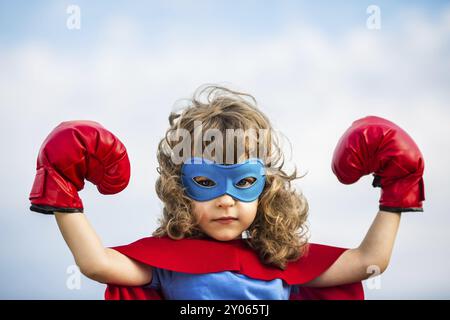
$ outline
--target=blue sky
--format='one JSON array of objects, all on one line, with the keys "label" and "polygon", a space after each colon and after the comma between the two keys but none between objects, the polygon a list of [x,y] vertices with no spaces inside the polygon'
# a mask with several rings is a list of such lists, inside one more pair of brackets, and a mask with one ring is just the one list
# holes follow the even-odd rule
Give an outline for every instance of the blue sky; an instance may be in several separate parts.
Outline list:
[{"label": "blue sky", "polygon": [[[155,1],[20,1],[0,1],[0,40],[3,45],[7,44],[12,45],[29,40],[46,42],[50,45],[73,50],[89,49],[101,35],[101,27],[110,19],[116,17],[127,17],[133,20],[139,29],[145,31],[146,37],[144,41],[162,40],[165,31],[179,28],[207,34],[228,33],[244,38],[262,38],[280,31],[286,24],[296,20],[315,27],[324,32],[337,36],[346,31],[364,25],[366,17],[366,8],[373,3],[382,9],[383,28],[396,27],[400,13],[406,10],[417,9],[431,18],[437,17],[448,1],[350,1],[244,1],[187,1],[183,0]],[[82,29],[76,33],[71,32],[65,28],[65,9],[73,3],[81,8],[82,18]]]},{"label": "blue sky", "polygon": [[[154,192],[156,173],[156,146],[168,126],[167,117],[178,99],[190,97],[196,88],[205,83],[218,83],[253,94],[272,122],[293,144],[288,163],[309,174],[296,184],[310,202],[311,241],[345,247],[358,246],[376,213],[379,191],[370,187],[370,178],[351,186],[342,186],[330,171],[331,154],[338,138],[353,120],[371,114],[385,117],[405,128],[421,148],[426,162],[425,178],[426,190],[425,214],[404,214],[389,270],[383,276],[380,290],[365,290],[369,299],[450,298],[449,217],[448,213],[450,122],[450,5],[445,1],[116,1],[0,1],[0,134],[2,146],[11,156],[0,158],[2,176],[0,214],[0,298],[37,299],[55,298],[78,299],[102,299],[104,286],[84,278],[81,290],[68,290],[66,269],[74,263],[53,219],[29,212],[28,194],[34,178],[36,157],[41,143],[50,130],[62,121],[77,119],[96,120],[118,135],[127,147],[132,165],[132,178],[126,191],[112,197],[102,197],[90,183],[81,193],[88,217],[106,246],[125,244],[148,235],[156,228],[161,206]],[[381,29],[377,31],[366,29],[367,5],[379,5],[381,12]],[[66,28],[68,4],[80,5],[81,30],[71,30]]]}]

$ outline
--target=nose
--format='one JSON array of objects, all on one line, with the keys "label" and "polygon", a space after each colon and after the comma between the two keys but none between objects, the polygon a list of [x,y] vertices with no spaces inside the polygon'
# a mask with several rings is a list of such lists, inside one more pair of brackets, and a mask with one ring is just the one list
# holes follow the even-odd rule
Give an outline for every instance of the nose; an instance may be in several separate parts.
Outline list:
[{"label": "nose", "polygon": [[235,203],[235,199],[229,195],[227,194],[225,194],[217,198],[217,206],[220,207],[230,207],[234,205]]}]

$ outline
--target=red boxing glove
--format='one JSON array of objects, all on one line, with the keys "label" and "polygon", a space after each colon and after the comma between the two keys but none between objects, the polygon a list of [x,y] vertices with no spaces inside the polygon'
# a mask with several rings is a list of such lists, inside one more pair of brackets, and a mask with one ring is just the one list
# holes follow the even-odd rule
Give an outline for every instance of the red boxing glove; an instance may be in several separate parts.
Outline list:
[{"label": "red boxing glove", "polygon": [[46,214],[52,214],[56,212],[83,212],[83,205],[78,193],[84,186],[85,179],[93,183],[102,194],[116,194],[127,187],[130,177],[130,165],[126,149],[117,137],[96,122],[90,121],[69,121],[62,123],[55,128],[44,141],[40,149],[37,161],[37,172],[29,198],[31,202],[30,210]]},{"label": "red boxing glove", "polygon": [[369,116],[355,121],[340,139],[334,151],[332,163],[332,169],[339,181],[345,184],[351,184],[359,180],[362,176],[373,173],[374,177],[372,185],[376,187],[381,187],[380,210],[394,212],[423,211],[422,201],[425,200],[423,179],[424,163],[423,157],[417,145],[405,131],[395,124],[385,119],[374,116]]}]

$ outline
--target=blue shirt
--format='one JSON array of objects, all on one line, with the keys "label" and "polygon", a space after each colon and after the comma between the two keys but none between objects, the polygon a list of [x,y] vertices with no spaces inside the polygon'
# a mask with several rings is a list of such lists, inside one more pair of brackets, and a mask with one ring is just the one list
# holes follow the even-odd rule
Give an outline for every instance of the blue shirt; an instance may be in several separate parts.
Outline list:
[{"label": "blue shirt", "polygon": [[288,300],[291,292],[291,286],[287,284],[281,279],[276,279],[268,281],[263,280],[253,279],[241,274],[229,271],[201,274],[191,274],[172,271],[153,267],[152,282],[146,287],[161,290],[165,298],[169,300]]}]

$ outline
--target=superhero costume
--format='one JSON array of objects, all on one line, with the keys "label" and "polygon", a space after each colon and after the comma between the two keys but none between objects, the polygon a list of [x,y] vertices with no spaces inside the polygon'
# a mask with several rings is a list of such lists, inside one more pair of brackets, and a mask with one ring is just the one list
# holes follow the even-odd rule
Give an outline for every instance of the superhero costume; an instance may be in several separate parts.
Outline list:
[{"label": "superhero costume", "polygon": [[[289,263],[285,270],[262,264],[254,250],[247,246],[244,240],[240,239],[222,242],[211,239],[193,239],[173,240],[167,237],[158,238],[148,237],[127,245],[112,248],[129,257],[152,267],[176,272],[192,274],[202,274],[229,271],[239,273],[253,279],[270,281],[276,279],[281,279],[289,285],[301,285],[317,277],[330,267],[346,249],[314,244],[309,244],[306,254],[297,261]],[[256,200],[262,192],[265,184],[265,174],[264,165],[261,159],[252,158],[240,163],[229,165],[217,164],[210,160],[201,158],[189,158],[183,164],[181,172],[182,182],[188,196],[198,201],[207,201],[218,197],[227,194],[241,201],[247,202]],[[313,288],[301,287],[297,290],[291,291],[290,299],[363,299],[364,295],[361,282],[352,284],[325,288]],[[164,299],[163,291],[143,286],[139,287],[119,286],[109,284],[105,293],[105,299]],[[240,187],[239,183],[243,178],[253,177],[253,183],[246,187]],[[195,177],[206,177],[212,185],[205,186],[196,182]]]},{"label": "superhero costume", "polygon": [[[240,239],[223,242],[207,239],[193,239],[173,240],[167,237],[147,237],[139,240],[128,245],[113,247],[117,251],[133,259],[150,266],[180,272],[197,274],[230,271],[236,272],[255,279],[266,280],[281,279],[290,285],[302,285],[316,278],[329,268],[347,249],[311,243],[303,256],[295,262],[288,263],[285,270],[270,266],[261,263],[256,252],[245,244],[246,240]],[[323,288],[317,288],[300,286],[299,291],[291,294],[290,300],[331,299],[364,299],[364,293],[361,281],[355,283]],[[162,292],[142,286],[124,286],[108,284],[105,293],[105,299],[110,300],[122,299],[126,300],[133,299],[143,300],[148,299],[155,300],[164,299]]]}]

